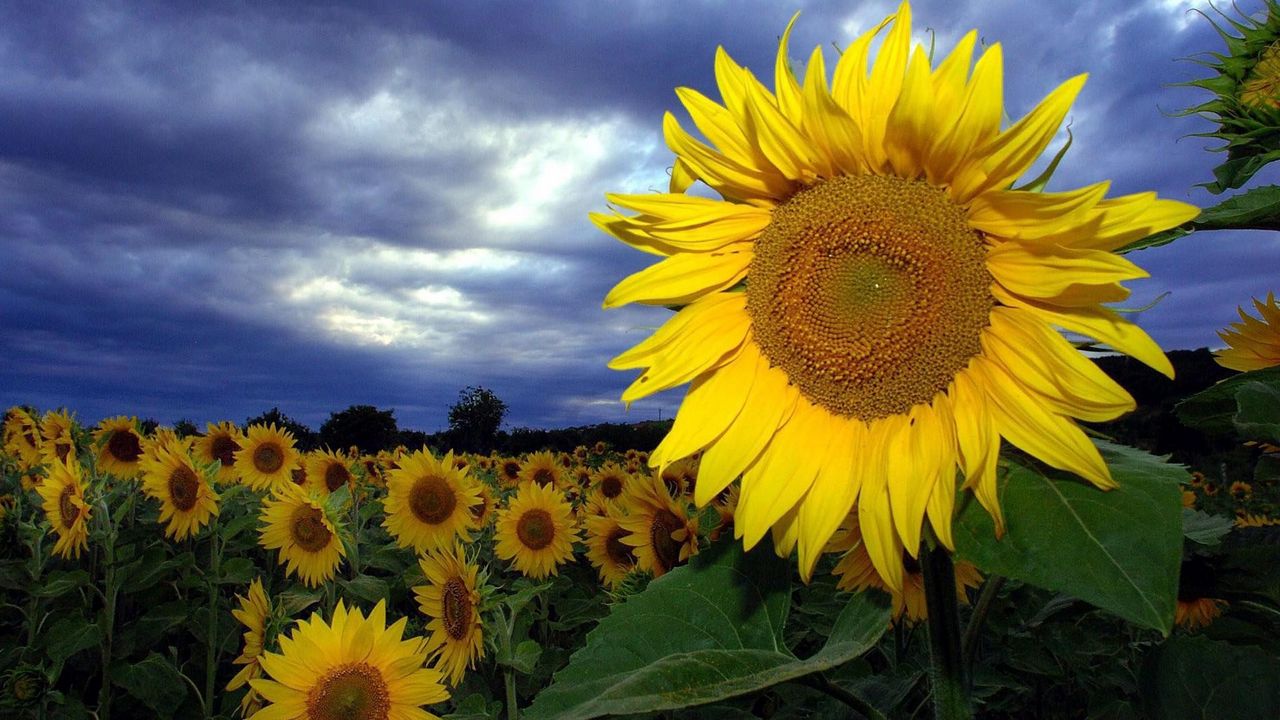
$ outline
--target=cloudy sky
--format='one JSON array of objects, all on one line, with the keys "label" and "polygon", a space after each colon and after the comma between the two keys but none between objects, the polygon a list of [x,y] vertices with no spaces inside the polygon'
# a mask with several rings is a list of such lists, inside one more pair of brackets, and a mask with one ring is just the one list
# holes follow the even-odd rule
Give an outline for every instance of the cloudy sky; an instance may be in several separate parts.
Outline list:
[{"label": "cloudy sky", "polygon": [[[160,419],[241,420],[274,406],[316,428],[333,411],[358,403],[395,409],[402,425],[431,431],[446,426],[446,409],[465,385],[487,385],[510,404],[509,425],[545,427],[669,417],[681,394],[669,393],[624,411],[617,399],[631,375],[607,370],[604,363],[662,321],[665,309],[600,310],[607,288],[651,259],[597,232],[586,213],[604,209],[604,193],[664,190],[671,157],[659,134],[663,111],[677,108],[674,87],[691,86],[717,98],[711,66],[717,44],[771,83],[777,39],[794,10],[802,10],[790,45],[798,62],[816,45],[839,47],[895,8],[886,0],[710,2],[706,1],[539,2],[287,3],[8,2],[0,9],[0,405],[68,406],[87,422],[120,413]],[[1111,178],[1113,194],[1149,190],[1204,206],[1215,200],[1199,188],[1219,158],[1205,151],[1208,122],[1171,114],[1205,98],[1198,90],[1170,86],[1206,72],[1183,58],[1222,46],[1194,0],[961,0],[922,0],[914,6],[918,38],[945,51],[970,27],[1005,47],[1008,114],[1017,118],[1063,79],[1087,70],[1091,78],[1069,117],[1075,141],[1052,187],[1060,189]],[[1133,306],[1172,293],[1139,320],[1167,349],[1211,345],[1238,305],[1276,288],[1278,241],[1267,234],[1200,235],[1134,257],[1153,277],[1133,284]],[[1259,0],[1241,0],[1244,11],[1261,9]]]}]

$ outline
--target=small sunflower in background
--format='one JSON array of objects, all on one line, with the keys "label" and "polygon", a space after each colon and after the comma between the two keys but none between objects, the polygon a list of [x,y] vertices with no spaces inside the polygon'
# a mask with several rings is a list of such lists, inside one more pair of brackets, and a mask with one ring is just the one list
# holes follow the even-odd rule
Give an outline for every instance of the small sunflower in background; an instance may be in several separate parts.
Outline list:
[{"label": "small sunflower in background", "polygon": [[74,437],[75,421],[67,410],[47,411],[40,420],[42,462],[47,465],[59,461],[75,460],[77,456]]},{"label": "small sunflower in background", "polygon": [[635,548],[636,566],[641,570],[649,572],[655,577],[660,577],[698,552],[698,518],[689,516],[686,503],[672,498],[663,482],[656,475],[646,479],[639,479],[632,485],[626,501],[628,515],[620,520],[621,527],[629,532],[621,541]]},{"label": "small sunflower in background", "polygon": [[351,486],[354,482],[354,476],[350,462],[346,456],[330,450],[318,451],[308,454],[305,461],[307,483],[324,497],[344,486]]},{"label": "small sunflower in background", "polygon": [[[894,620],[900,619],[905,613],[907,620],[913,623],[926,619],[928,615],[922,570],[915,558],[904,552],[902,557],[903,567],[903,584],[901,590],[888,586],[872,563],[861,534],[856,513],[850,513],[826,548],[827,552],[842,554],[832,572],[837,579],[837,589],[859,593],[871,587],[891,594]],[[968,590],[981,586],[982,576],[973,564],[959,560],[955,563],[956,597],[961,604],[968,605]]]},{"label": "small sunflower in background", "polygon": [[417,551],[447,548],[457,539],[470,543],[470,531],[478,528],[470,509],[480,501],[476,483],[455,466],[452,451],[439,460],[426,450],[420,450],[402,458],[399,468],[389,471],[387,479],[387,494],[383,501],[386,514],[383,524],[401,547],[412,547]]},{"label": "small sunflower in background", "polygon": [[467,669],[474,667],[477,660],[483,657],[484,651],[482,626],[479,607],[481,597],[478,588],[478,566],[467,561],[463,545],[455,541],[453,548],[428,552],[419,562],[428,584],[413,587],[421,612],[430,619],[426,627],[429,634],[426,640],[426,650],[435,667],[443,672],[450,686],[457,687]]},{"label": "small sunflower in background", "polygon": [[165,536],[181,541],[196,534],[219,513],[218,496],[203,473],[195,464],[183,445],[156,445],[151,447],[140,461],[143,493],[161,502],[159,521],[166,524]]},{"label": "small sunflower in background", "polygon": [[519,572],[535,580],[558,574],[558,566],[573,558],[573,544],[579,540],[571,505],[554,485],[542,485],[535,482],[525,482],[497,515],[495,537],[495,554],[501,559],[510,561]]},{"label": "small sunflower in background", "polygon": [[[233,665],[244,665],[227,685],[225,689],[230,692],[246,686],[252,680],[262,676],[261,657],[265,648],[266,625],[272,611],[271,604],[263,586],[261,578],[256,578],[250,585],[247,597],[237,594],[236,599],[241,607],[232,610],[232,616],[245,627],[242,652],[233,661]],[[262,707],[263,698],[250,686],[240,704],[241,717],[248,717]]]},{"label": "small sunflower in background", "polygon": [[306,488],[310,490],[314,490],[322,496],[327,496],[328,490],[321,491],[308,481],[307,462],[307,457],[305,453],[299,453],[292,468],[290,470],[290,482],[297,486]]},{"label": "small sunflower in background", "polygon": [[185,453],[189,453],[195,440],[190,437],[179,437],[173,428],[165,427],[157,427],[150,436],[144,438],[143,449],[144,457],[155,448],[172,448]]},{"label": "small sunflower in background", "polygon": [[242,448],[234,453],[234,469],[241,483],[256,491],[266,490],[292,482],[292,471],[296,468],[299,456],[292,434],[286,430],[278,429],[275,423],[265,425],[259,424],[250,425],[240,442]]},{"label": "small sunflower in background", "polygon": [[587,541],[587,558],[597,570],[601,581],[607,588],[615,589],[635,567],[637,560],[634,548],[623,541],[630,532],[622,527],[620,520],[612,514],[607,513],[602,515],[591,515],[586,518]]},{"label": "small sunflower in background", "polygon": [[502,487],[516,487],[520,480],[522,464],[518,458],[502,458],[496,462],[497,477]]},{"label": "small sunflower in background", "polygon": [[602,511],[620,504],[631,482],[631,474],[616,463],[609,462],[604,464],[592,474],[589,486],[588,499],[589,505],[598,506]]},{"label": "small sunflower in background", "polygon": [[144,448],[144,440],[135,417],[118,416],[101,421],[93,434],[95,443],[98,447],[97,464],[98,469],[125,480],[136,479],[140,473],[140,462]]},{"label": "small sunflower in background", "polygon": [[[1003,128],[1003,46],[988,44],[974,63],[978,31],[968,33],[935,64],[928,49],[912,42],[912,11],[907,3],[843,50],[829,80],[821,47],[809,54],[803,81],[792,74],[788,27],[779,45],[772,90],[720,49],[714,62],[722,103],[686,87],[676,91],[705,143],[686,131],[670,112],[663,119],[664,136],[675,157],[669,193],[606,196],[615,212],[593,214],[593,222],[623,243],[658,256],[659,262],[622,280],[605,297],[606,309],[633,303],[682,308],[648,338],[609,362],[612,369],[641,371],[621,397],[626,404],[679,385],[690,384],[672,427],[649,461],[658,469],[701,452],[695,499],[701,507],[741,476],[735,531],[749,549],[773,528],[780,553],[797,548],[805,577],[846,515],[856,507],[875,568],[892,588],[903,587],[902,551],[916,556],[928,521],[940,543],[951,549],[957,467],[1002,533],[995,467],[1002,441],[1105,489],[1115,487],[1109,468],[1076,420],[1107,421],[1135,408],[1132,397],[1071,344],[1059,330],[1085,335],[1172,377],[1173,367],[1153,339],[1105,305],[1128,298],[1122,282],[1148,276],[1116,250],[1196,217],[1198,208],[1145,193],[1107,198],[1108,182],[1063,192],[1039,192],[1035,182],[1014,188],[1046,149],[1084,84],[1084,75],[1066,80],[1023,118]],[[698,180],[719,197],[686,193]]]},{"label": "small sunflower in background", "polygon": [[58,537],[52,553],[64,558],[79,558],[81,552],[87,547],[88,523],[91,517],[91,507],[86,498],[86,490],[80,464],[74,461],[54,463],[48,470],[48,476],[36,489],[42,499],[42,507],[51,526],[51,533]]},{"label": "small sunflower in background", "polygon": [[39,424],[35,418],[23,408],[14,406],[8,409],[4,425],[4,453],[17,459],[23,469],[31,469],[40,464],[42,439]]},{"label": "small sunflower in background", "polygon": [[1265,303],[1254,298],[1253,302],[1259,316],[1255,318],[1245,312],[1243,307],[1237,308],[1242,321],[1231,324],[1229,328],[1218,332],[1219,336],[1229,347],[1214,352],[1216,362],[1223,367],[1239,371],[1251,371],[1280,365],[1280,308],[1273,293],[1269,293]]},{"label": "small sunflower in background", "polygon": [[345,553],[336,525],[325,513],[323,504],[307,490],[291,483],[285,483],[274,488],[272,497],[264,499],[260,520],[262,524],[259,543],[266,550],[279,550],[279,563],[286,565],[286,577],[296,573],[308,587],[315,587],[333,578]]},{"label": "small sunflower in background", "polygon": [[474,485],[477,492],[478,502],[472,505],[470,509],[476,528],[481,530],[487,527],[495,517],[496,503],[494,491],[488,483],[482,480],[474,479]]},{"label": "small sunflower in background", "polygon": [[555,457],[550,451],[529,454],[522,463],[518,477],[518,483],[525,483],[531,482],[544,487],[548,486],[560,489],[563,484],[563,476],[562,469]]},{"label": "small sunflower in background", "polygon": [[235,468],[235,454],[242,449],[243,434],[234,424],[225,421],[216,424],[207,422],[205,434],[195,439],[192,449],[193,457],[198,464],[205,466],[218,463],[216,481],[222,484],[231,484],[236,482],[237,476]]},{"label": "small sunflower in background", "polygon": [[436,717],[420,710],[424,706],[443,702],[450,698],[439,671],[423,667],[426,659],[422,637],[402,638],[407,621],[404,617],[387,626],[385,601],[380,601],[366,619],[358,608],[348,609],[340,599],[328,624],[317,611],[309,620],[300,620],[290,633],[280,637],[280,653],[264,652],[259,660],[267,677],[250,680],[251,687],[270,703],[254,716],[258,720],[383,720]]},{"label": "small sunflower in background", "polygon": [[1227,601],[1216,597],[1217,572],[1209,558],[1198,555],[1192,555],[1183,561],[1179,575],[1178,591],[1175,613],[1175,624],[1189,631],[1196,631],[1207,626],[1220,616],[1229,605]]}]

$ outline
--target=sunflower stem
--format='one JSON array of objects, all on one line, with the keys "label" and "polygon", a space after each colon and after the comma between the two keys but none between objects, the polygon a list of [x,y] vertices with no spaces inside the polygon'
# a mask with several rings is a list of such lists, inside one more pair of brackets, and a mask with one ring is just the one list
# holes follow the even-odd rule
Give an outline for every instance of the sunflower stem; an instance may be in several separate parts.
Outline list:
[{"label": "sunflower stem", "polygon": [[930,647],[930,678],[935,720],[966,720],[973,717],[965,677],[954,568],[949,551],[942,545],[935,543],[933,549],[928,548],[929,543],[922,543],[920,554],[928,616],[928,631]]},{"label": "sunflower stem", "polygon": [[961,645],[966,679],[971,682],[973,665],[977,650],[978,642],[982,627],[993,603],[1005,582],[1005,577],[997,575],[991,575],[984,586],[974,607],[973,613],[965,629]]},{"label": "sunflower stem", "polygon": [[110,720],[111,688],[110,666],[113,654],[113,639],[115,615],[115,604],[118,587],[115,564],[115,543],[118,533],[112,522],[107,503],[104,498],[98,501],[98,509],[106,529],[104,533],[105,577],[105,587],[103,615],[101,621],[102,684],[99,691],[97,714],[98,720]]},{"label": "sunflower stem", "polygon": [[504,677],[506,700],[507,716],[508,720],[518,720],[518,710],[516,698],[515,676],[512,668],[508,667],[504,671]]},{"label": "sunflower stem", "polygon": [[213,718],[214,690],[217,666],[216,648],[217,640],[217,605],[220,568],[220,551],[218,547],[218,519],[215,514],[210,520],[210,571],[208,591],[209,601],[206,646],[206,662],[205,689],[203,695],[206,718]]}]

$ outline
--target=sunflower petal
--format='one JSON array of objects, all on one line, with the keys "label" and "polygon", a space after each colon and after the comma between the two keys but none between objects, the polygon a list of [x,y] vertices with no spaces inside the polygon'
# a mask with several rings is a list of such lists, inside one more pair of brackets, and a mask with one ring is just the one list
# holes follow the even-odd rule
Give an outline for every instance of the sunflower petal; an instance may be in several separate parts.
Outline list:
[{"label": "sunflower petal", "polygon": [[739,415],[726,431],[717,438],[705,452],[700,462],[698,477],[695,487],[695,504],[704,506],[755,461],[778,430],[788,422],[800,394],[789,385],[785,373],[769,366],[768,360],[760,353],[754,381]]},{"label": "sunflower petal", "polygon": [[745,312],[745,296],[741,293],[719,293],[704,297],[684,307],[662,325],[649,337],[616,357],[607,364],[610,369],[619,370],[646,367],[653,364],[655,356],[661,355],[667,347],[677,342],[694,328],[710,323],[714,323],[725,316]]},{"label": "sunflower petal", "polygon": [[849,512],[858,494],[861,476],[854,471],[855,453],[865,446],[866,434],[865,426],[861,421],[839,419],[832,424],[832,434],[826,460],[821,464],[809,493],[799,504],[798,532],[800,574],[806,581],[811,577],[816,563],[829,539]]},{"label": "sunflower petal", "polygon": [[1096,214],[1094,209],[1103,199],[1110,185],[1109,180],[1071,191],[1058,193],[1022,191],[993,191],[974,199],[969,208],[968,219],[971,226],[987,234],[1003,238],[1025,240],[1040,238],[1060,232],[1065,228],[1078,226]]},{"label": "sunflower petal", "polygon": [[998,133],[1003,115],[1003,92],[1002,47],[998,42],[985,51],[976,64],[964,94],[958,114],[953,124],[942,125],[931,146],[926,164],[927,176],[931,182],[939,183],[951,180],[954,173],[973,155],[975,151]]},{"label": "sunflower petal", "polygon": [[[1099,250],[1082,250],[1058,247],[1050,247],[1007,241],[992,247],[987,254],[987,270],[1010,293],[1055,304],[1080,305],[1097,304],[1099,298],[1115,297],[1118,282],[1149,277],[1147,272],[1122,256]],[[1118,292],[1124,295],[1123,287]]]},{"label": "sunflower petal", "polygon": [[750,550],[780,517],[796,505],[812,484],[821,464],[826,460],[834,419],[824,410],[802,400],[797,403],[791,420],[780,428],[760,457],[743,475],[741,495],[734,521],[736,536],[743,538],[745,548]]},{"label": "sunflower petal", "polygon": [[693,454],[709,444],[734,422],[742,408],[754,380],[759,360],[759,353],[752,342],[744,342],[736,355],[717,370],[703,375],[695,379],[681,404],[671,429],[650,456],[651,465],[656,466],[661,474],[670,463]]},{"label": "sunflower petal", "polygon": [[956,375],[952,390],[952,405],[955,409],[954,418],[962,466],[966,479],[962,488],[973,489],[979,501],[993,518],[997,538],[1004,534],[1004,522],[996,487],[996,470],[1000,446],[1000,436],[993,426],[986,396],[982,393],[970,372],[966,369]]},{"label": "sunflower petal", "polygon": [[863,484],[857,506],[859,526],[862,534],[863,544],[877,572],[891,590],[901,592],[903,585],[903,565],[902,558],[903,546],[894,528],[894,524],[889,496],[883,477],[873,482]]},{"label": "sunflower petal", "polygon": [[885,150],[891,167],[897,176],[909,179],[915,178],[921,173],[924,153],[933,134],[933,124],[935,120],[935,107],[934,92],[928,58],[922,47],[917,47],[907,68],[900,94],[888,118],[885,131]]}]

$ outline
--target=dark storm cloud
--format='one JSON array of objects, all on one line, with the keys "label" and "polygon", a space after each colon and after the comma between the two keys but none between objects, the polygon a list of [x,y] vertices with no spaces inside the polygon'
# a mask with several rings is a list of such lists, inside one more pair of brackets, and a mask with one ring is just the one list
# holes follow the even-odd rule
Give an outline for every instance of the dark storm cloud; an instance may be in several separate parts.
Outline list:
[{"label": "dark storm cloud", "polygon": [[[688,85],[716,97],[712,60],[718,43],[771,85],[776,43],[794,8],[760,0],[754,2],[322,3],[9,3],[0,8],[0,280],[0,402],[72,406],[87,420],[121,412],[172,419],[242,419],[274,405],[314,425],[350,403],[396,407],[403,424],[437,430],[461,385],[485,383],[511,404],[513,423],[547,426],[670,415],[679,390],[623,410],[615,400],[631,376],[605,369],[608,358],[644,337],[668,312],[642,308],[600,312],[600,299],[616,281],[652,260],[603,236],[584,218],[604,206],[603,192],[661,190],[670,158],[659,133],[661,114],[678,108],[673,87]],[[943,51],[972,26],[1006,47],[1006,106],[1019,116],[1061,80],[1087,70],[1092,76],[1070,117],[1076,140],[1053,185],[1066,188],[1111,177],[1114,194],[1150,190],[1205,205],[1215,200],[1189,187],[1208,178],[1215,160],[1191,134],[1209,128],[1198,118],[1171,119],[1167,113],[1199,101],[1195,91],[1168,87],[1204,71],[1176,58],[1219,47],[1211,27],[1174,3],[922,1],[914,5],[919,40],[934,32]],[[1275,241],[1194,239],[1137,257],[1155,277],[1135,284],[1134,304],[1173,292],[1140,320],[1167,346],[1213,343],[1213,330],[1234,319],[1234,306],[1270,289]],[[799,69],[815,44],[833,50],[894,9],[896,3],[808,2],[792,35],[793,64]]]}]

